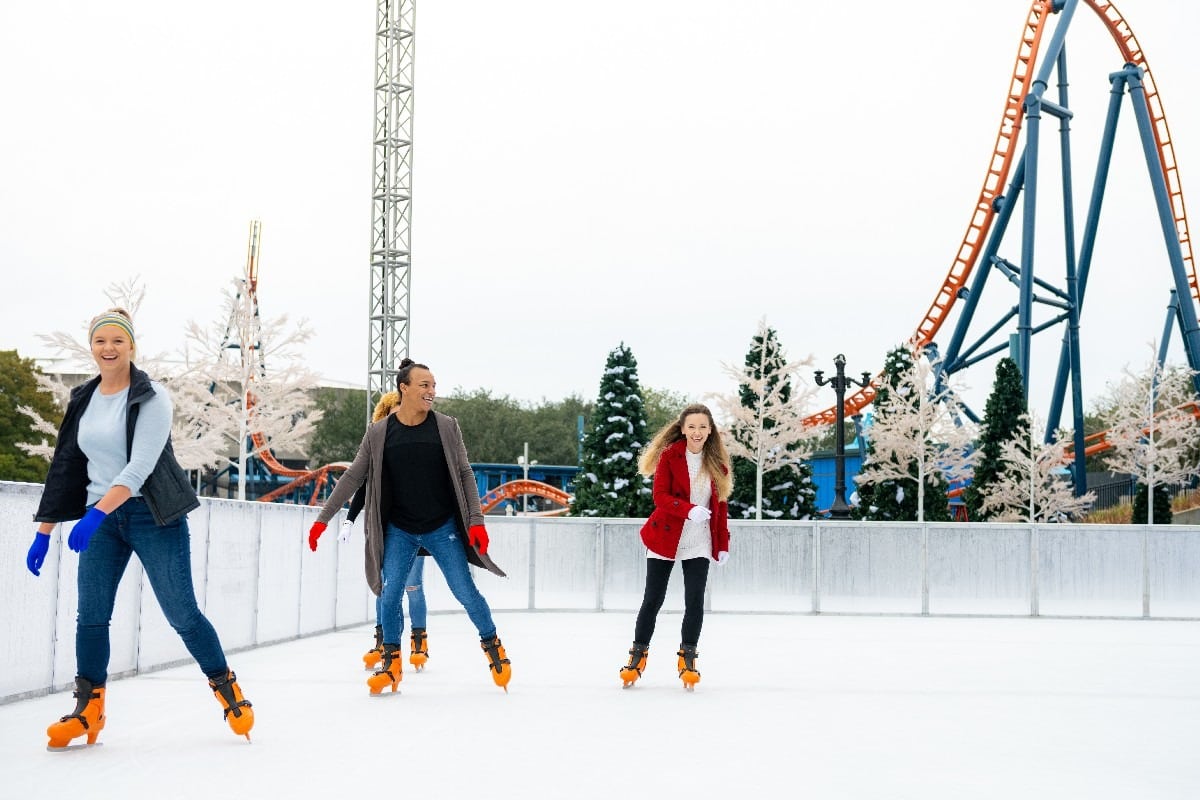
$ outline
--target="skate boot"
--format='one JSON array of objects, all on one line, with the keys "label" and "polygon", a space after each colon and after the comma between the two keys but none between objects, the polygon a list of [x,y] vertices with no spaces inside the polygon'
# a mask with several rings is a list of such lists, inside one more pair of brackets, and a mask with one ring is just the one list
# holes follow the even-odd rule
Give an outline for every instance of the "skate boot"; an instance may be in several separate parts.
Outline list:
[{"label": "skate boot", "polygon": [[[80,747],[94,745],[101,730],[105,727],[106,719],[104,711],[105,695],[105,685],[95,686],[82,677],[76,677],[76,690],[73,695],[77,701],[75,711],[49,726],[47,732],[49,739],[47,750],[63,750],[69,747]],[[70,746],[70,740],[86,734],[88,743]]]},{"label": "skate boot", "polygon": [[418,672],[422,670],[429,657],[426,628],[413,628],[410,637],[410,653],[409,662]]},{"label": "skate boot", "polygon": [[511,666],[499,637],[494,635],[485,639],[481,639],[481,647],[484,651],[489,663],[489,668],[493,681],[507,693],[507,685],[511,677]]},{"label": "skate boot", "polygon": [[623,688],[629,688],[640,678],[646,665],[648,653],[648,645],[634,641],[629,651],[629,663],[620,670],[620,676],[623,681]]},{"label": "skate boot", "polygon": [[366,670],[373,670],[382,658],[383,651],[382,634],[382,625],[375,625],[375,646],[362,656]]},{"label": "skate boot", "polygon": [[700,674],[696,667],[696,660],[698,656],[696,645],[681,644],[678,653],[678,664],[679,676],[683,683],[684,688],[689,691],[693,691],[696,685],[700,680]]},{"label": "skate boot", "polygon": [[245,700],[238,684],[235,673],[231,670],[227,670],[225,676],[215,679],[209,679],[209,685],[216,698],[221,704],[223,708],[224,717],[235,734],[244,736],[249,741],[249,733],[254,724],[254,715],[250,702]]},{"label": "skate boot", "polygon": [[367,681],[371,696],[379,696],[384,689],[390,686],[392,693],[396,692],[399,683],[402,679],[402,670],[403,658],[400,645],[396,644],[384,644],[382,659],[380,667]]}]

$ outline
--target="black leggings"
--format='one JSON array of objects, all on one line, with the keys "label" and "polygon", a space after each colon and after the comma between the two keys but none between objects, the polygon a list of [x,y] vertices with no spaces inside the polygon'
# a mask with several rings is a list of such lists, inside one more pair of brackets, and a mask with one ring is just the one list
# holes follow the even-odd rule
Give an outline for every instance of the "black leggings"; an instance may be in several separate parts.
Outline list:
[{"label": "black leggings", "polygon": [[[684,580],[685,610],[682,623],[681,642],[692,646],[697,645],[703,622],[703,605],[710,560],[704,556],[685,560],[681,562]],[[649,644],[654,631],[657,615],[664,602],[670,576],[675,562],[656,558],[648,558],[644,598],[636,620],[634,640],[639,643]]]}]

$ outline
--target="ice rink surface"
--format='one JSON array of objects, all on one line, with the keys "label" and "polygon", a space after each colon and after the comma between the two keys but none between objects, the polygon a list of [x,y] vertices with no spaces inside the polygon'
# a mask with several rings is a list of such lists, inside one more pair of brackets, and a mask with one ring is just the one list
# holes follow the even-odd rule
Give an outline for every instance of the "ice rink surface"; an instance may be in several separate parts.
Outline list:
[{"label": "ice rink surface", "polygon": [[609,798],[613,800],[720,798],[1002,798],[1159,799],[1200,797],[1200,625],[1196,622],[709,614],[700,645],[702,681],[694,694],[683,691],[674,669],[680,615],[662,613],[645,676],[634,689],[622,690],[618,674],[632,635],[632,613],[497,613],[496,620],[515,672],[508,694],[492,685],[473,629],[462,613],[431,616],[431,661],[422,674],[407,669],[397,696],[368,698],[360,656],[372,643],[372,629],[364,627],[235,654],[229,659],[257,715],[252,744],[232,735],[195,664],[110,682],[103,746],[64,753],[46,753],[44,727],[74,707],[69,692],[0,706],[0,798],[279,798]]}]

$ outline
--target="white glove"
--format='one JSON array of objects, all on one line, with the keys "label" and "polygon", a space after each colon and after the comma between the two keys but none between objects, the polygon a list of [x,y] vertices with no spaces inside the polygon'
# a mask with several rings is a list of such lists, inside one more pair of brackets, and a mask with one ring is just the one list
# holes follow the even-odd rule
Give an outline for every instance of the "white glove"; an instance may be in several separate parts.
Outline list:
[{"label": "white glove", "polygon": [[718,566],[722,566],[728,561],[729,557],[729,551],[720,551],[718,555],[716,562]]},{"label": "white glove", "polygon": [[352,520],[342,520],[338,537],[339,542],[345,543],[350,540],[354,524]]},{"label": "white glove", "polygon": [[712,515],[710,509],[696,505],[689,510],[688,519],[697,522],[703,522],[709,520]]}]

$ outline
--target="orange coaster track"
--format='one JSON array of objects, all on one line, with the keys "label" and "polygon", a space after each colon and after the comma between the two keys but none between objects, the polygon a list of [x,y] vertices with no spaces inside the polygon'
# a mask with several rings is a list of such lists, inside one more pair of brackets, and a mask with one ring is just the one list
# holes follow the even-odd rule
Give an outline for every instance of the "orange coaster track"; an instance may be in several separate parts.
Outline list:
[{"label": "orange coaster track", "polygon": [[[967,230],[959,246],[949,271],[929,308],[908,341],[916,350],[930,344],[965,287],[995,218],[996,205],[1018,153],[1017,142],[1024,116],[1024,102],[1035,76],[1035,63],[1054,3],[1045,0],[1034,0],[1024,24],[1001,121],[980,193],[972,211]],[[1183,193],[1171,137],[1161,99],[1145,56],[1130,27],[1113,3],[1096,0],[1081,0],[1098,14],[1127,62],[1144,70],[1143,81],[1161,168],[1165,180],[1192,297],[1200,301],[1200,288],[1191,249]],[[845,417],[857,414],[875,399],[875,387],[867,386],[844,399]],[[832,407],[805,419],[807,425],[834,424],[837,408]],[[1107,447],[1101,438],[1099,449]]]},{"label": "orange coaster track", "polygon": [[260,456],[268,469],[272,470],[272,464],[278,465],[284,472],[277,473],[287,477],[298,472],[294,480],[257,498],[261,502],[272,502],[311,484],[312,492],[307,501],[306,505],[316,505],[320,500],[322,492],[328,484],[331,477],[346,470],[350,466],[350,462],[334,462],[323,466],[315,470],[294,470],[284,467],[272,457],[268,460]]},{"label": "orange coaster track", "polygon": [[539,481],[522,479],[505,483],[485,494],[481,499],[481,505],[483,513],[487,513],[505,500],[513,500],[527,494],[543,497],[564,507],[561,511],[556,510],[550,513],[564,513],[569,507],[571,497],[567,493],[556,487]]}]

